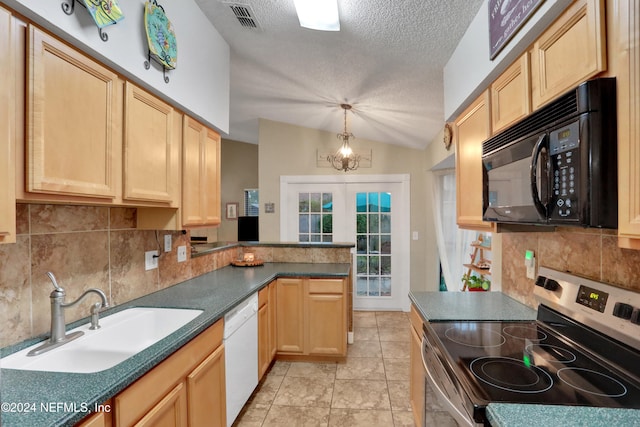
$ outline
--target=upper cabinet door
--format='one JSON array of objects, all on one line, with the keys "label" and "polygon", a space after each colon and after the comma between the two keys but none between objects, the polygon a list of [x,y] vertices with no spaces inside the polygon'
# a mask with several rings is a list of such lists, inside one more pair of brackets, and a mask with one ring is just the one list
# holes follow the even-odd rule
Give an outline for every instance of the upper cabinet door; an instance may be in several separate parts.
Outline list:
[{"label": "upper cabinet door", "polygon": [[94,197],[112,199],[116,196],[117,147],[121,142],[117,131],[121,113],[118,78],[116,74],[38,29],[30,25],[28,33],[28,45],[27,66],[28,72],[27,95],[26,190],[30,192]]},{"label": "upper cabinet door", "polygon": [[178,160],[179,141],[175,138],[173,128],[173,117],[174,109],[168,104],[127,81],[126,86],[125,109],[124,170],[124,199],[147,202],[156,202],[166,204],[177,204],[177,191],[179,187]]},{"label": "upper cabinet door", "polygon": [[534,110],[545,104],[556,97],[573,88],[583,81],[605,70],[606,66],[606,54],[604,0],[578,0],[571,5],[538,39],[533,46],[531,59],[532,69],[532,101]]},{"label": "upper cabinet door", "polygon": [[523,56],[509,67],[505,72],[493,82],[490,89],[491,95],[491,110],[492,128],[493,134],[495,134],[528,115],[531,111],[530,81],[529,64],[529,56],[526,52]]},{"label": "upper cabinet door", "polygon": [[14,142],[15,138],[14,116],[15,92],[15,71],[13,59],[12,15],[0,7],[0,67],[3,71],[3,76],[0,80],[0,243],[15,243],[16,223],[16,216]]},{"label": "upper cabinet door", "polygon": [[203,134],[205,127],[196,121],[185,115],[183,119],[183,176],[182,199],[182,221],[184,226],[195,225],[201,225],[205,223],[203,215],[204,208],[202,204],[203,202],[204,185],[201,179],[202,175],[202,153],[201,149]]},{"label": "upper cabinet door", "polygon": [[206,129],[203,144],[203,156],[204,164],[202,170],[203,170],[204,200],[203,205],[205,209],[204,215],[207,225],[216,225],[221,223],[221,213],[220,190],[221,186],[220,167],[220,160],[221,142],[219,134],[209,129]]},{"label": "upper cabinet door", "polygon": [[456,193],[457,223],[460,228],[466,228],[476,230],[493,230],[493,224],[482,221],[483,207],[483,187],[482,144],[490,135],[490,122],[489,99],[488,91],[486,91],[455,120],[456,168],[456,183],[457,189]]}]

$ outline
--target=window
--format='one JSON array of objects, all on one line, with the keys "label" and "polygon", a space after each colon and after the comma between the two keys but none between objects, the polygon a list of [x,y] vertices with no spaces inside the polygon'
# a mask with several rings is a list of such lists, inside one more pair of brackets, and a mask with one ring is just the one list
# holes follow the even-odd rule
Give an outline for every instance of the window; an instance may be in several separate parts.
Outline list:
[{"label": "window", "polygon": [[298,216],[299,220],[298,239],[299,242],[333,242],[333,193],[307,192],[298,193]]},{"label": "window", "polygon": [[244,189],[244,216],[259,216],[259,189]]}]

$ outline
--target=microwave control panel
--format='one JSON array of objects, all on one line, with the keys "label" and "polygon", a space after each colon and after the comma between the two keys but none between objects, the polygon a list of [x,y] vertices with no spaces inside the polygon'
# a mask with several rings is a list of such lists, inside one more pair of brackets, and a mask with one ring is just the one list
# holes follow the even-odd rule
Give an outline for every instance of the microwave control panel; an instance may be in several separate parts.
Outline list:
[{"label": "microwave control panel", "polygon": [[549,134],[549,151],[552,175],[551,192],[552,192],[551,203],[549,207],[550,219],[555,220],[577,221],[579,217],[578,212],[578,194],[580,172],[579,149],[579,122],[575,121],[567,125],[553,130]]}]

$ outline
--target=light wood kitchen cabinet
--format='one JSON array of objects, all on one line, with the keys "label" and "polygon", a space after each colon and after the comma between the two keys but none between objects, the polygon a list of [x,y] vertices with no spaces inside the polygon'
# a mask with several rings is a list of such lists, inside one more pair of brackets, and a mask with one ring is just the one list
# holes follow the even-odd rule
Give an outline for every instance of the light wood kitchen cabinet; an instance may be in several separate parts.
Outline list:
[{"label": "light wood kitchen cabinet", "polygon": [[606,41],[604,0],[577,0],[537,39],[531,50],[532,104],[534,110],[576,86],[583,81],[598,74],[606,69]]},{"label": "light wood kitchen cabinet", "polygon": [[189,117],[184,115],[183,130],[183,155],[182,222],[185,227],[218,225],[220,221],[220,136],[215,132]]},{"label": "light wood kitchen cabinet", "polygon": [[[103,412],[97,412],[90,415],[74,426],[77,427],[112,427],[112,413],[105,411]],[[110,409],[110,405],[106,408]]]},{"label": "light wood kitchen cabinet", "polygon": [[305,329],[304,320],[304,286],[303,279],[299,278],[278,278],[277,283],[277,352],[302,354],[304,350],[304,333]]},{"label": "light wood kitchen cabinet", "polygon": [[411,324],[410,328],[411,332],[410,369],[410,402],[416,426],[424,426],[425,405],[426,399],[425,373],[422,361],[422,319],[412,304],[410,314]]},{"label": "light wood kitchen cabinet", "polygon": [[126,81],[125,88],[123,157],[123,180],[124,186],[123,197],[124,201],[148,202],[177,207],[179,203],[180,187],[179,162],[180,148],[180,129],[173,129],[176,124],[176,113],[173,107],[131,83]]},{"label": "light wood kitchen cabinet", "polygon": [[269,366],[271,361],[271,350],[269,341],[270,339],[269,329],[270,323],[268,302],[269,292],[269,288],[265,287],[259,291],[258,296],[259,305],[258,314],[258,381],[262,378]]},{"label": "light wood kitchen cabinet", "polygon": [[0,80],[0,243],[14,243],[16,239],[16,208],[15,185],[15,164],[14,160],[15,122],[14,108],[16,92],[14,53],[13,18],[9,12],[0,7],[0,67],[3,71],[3,76]]},{"label": "light wood kitchen cabinet", "polygon": [[104,202],[113,200],[118,193],[121,147],[122,85],[115,73],[41,30],[29,24],[26,57],[27,67],[25,181],[26,192],[65,196],[80,196],[98,199]]},{"label": "light wood kitchen cabinet", "polygon": [[269,306],[269,323],[270,327],[269,334],[270,360],[272,360],[275,358],[277,351],[277,284],[275,281],[269,284],[269,293],[268,298]]},{"label": "light wood kitchen cabinet", "polygon": [[301,278],[279,278],[277,282],[277,348],[278,354],[313,356],[337,356],[341,357],[346,355],[347,324],[345,280],[341,279]]},{"label": "light wood kitchen cabinet", "polygon": [[456,186],[459,190],[456,194],[457,224],[460,228],[476,230],[492,231],[495,226],[482,220],[483,208],[483,187],[482,144],[491,134],[489,98],[489,91],[487,90],[464,111],[455,121],[455,140],[456,152],[455,156],[456,166]]},{"label": "light wood kitchen cabinet", "polygon": [[346,355],[346,304],[344,279],[308,279],[307,308],[307,353],[315,355]]},{"label": "light wood kitchen cabinet", "polygon": [[618,57],[618,73],[617,77],[618,91],[618,194],[619,200],[618,243],[620,247],[640,250],[640,175],[638,171],[640,160],[640,67],[638,60],[640,56],[640,45],[638,41],[640,30],[640,6],[637,1],[621,1],[617,19],[618,45],[617,53]]},{"label": "light wood kitchen cabinet", "polygon": [[491,85],[490,90],[492,133],[495,134],[528,115],[531,111],[530,71],[529,70],[529,56],[526,52],[496,79]]},{"label": "light wood kitchen cabinet", "polygon": [[223,321],[220,320],[174,353],[114,398],[114,423],[115,427],[139,425],[155,426],[159,425],[176,426],[181,425],[200,426],[202,420],[207,420],[206,425],[226,426],[226,398],[224,368]]}]

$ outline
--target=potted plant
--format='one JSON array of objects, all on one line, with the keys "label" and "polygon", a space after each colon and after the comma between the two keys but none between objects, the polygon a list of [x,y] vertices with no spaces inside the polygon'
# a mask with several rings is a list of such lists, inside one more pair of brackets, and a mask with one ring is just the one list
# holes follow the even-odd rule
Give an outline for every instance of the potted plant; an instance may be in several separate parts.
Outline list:
[{"label": "potted plant", "polygon": [[467,289],[470,291],[489,291],[491,283],[489,279],[481,276],[470,274],[464,274],[462,278],[462,282],[466,284]]}]

